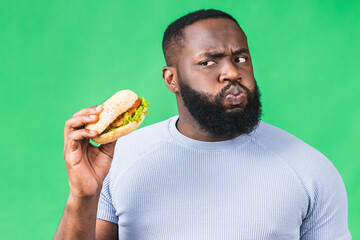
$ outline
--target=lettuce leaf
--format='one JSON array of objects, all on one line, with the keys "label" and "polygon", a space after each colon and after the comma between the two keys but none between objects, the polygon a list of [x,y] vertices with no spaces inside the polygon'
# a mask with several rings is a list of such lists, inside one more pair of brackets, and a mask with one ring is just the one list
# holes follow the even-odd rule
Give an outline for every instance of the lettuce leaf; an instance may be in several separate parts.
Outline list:
[{"label": "lettuce leaf", "polygon": [[[127,113],[125,115],[125,119],[123,125],[119,127],[118,128],[125,126],[131,122],[133,121],[137,121],[137,122],[141,121],[141,117],[143,113],[148,114],[149,103],[142,97],[139,98],[140,103],[139,107],[136,110],[132,116]],[[117,128],[113,128],[109,130],[109,132],[112,131],[116,130]]]}]

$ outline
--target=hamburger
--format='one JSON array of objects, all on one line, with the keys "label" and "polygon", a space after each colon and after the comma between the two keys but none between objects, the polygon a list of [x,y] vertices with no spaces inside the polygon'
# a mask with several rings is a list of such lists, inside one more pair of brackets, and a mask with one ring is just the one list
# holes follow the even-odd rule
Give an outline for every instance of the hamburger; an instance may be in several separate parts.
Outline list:
[{"label": "hamburger", "polygon": [[149,103],[142,97],[138,97],[137,94],[130,90],[123,90],[116,93],[106,101],[103,105],[103,111],[100,113],[98,122],[85,125],[85,129],[98,131],[99,135],[90,139],[97,143],[104,144],[115,141],[120,137],[125,135],[135,130],[139,126],[140,126],[148,112]]}]

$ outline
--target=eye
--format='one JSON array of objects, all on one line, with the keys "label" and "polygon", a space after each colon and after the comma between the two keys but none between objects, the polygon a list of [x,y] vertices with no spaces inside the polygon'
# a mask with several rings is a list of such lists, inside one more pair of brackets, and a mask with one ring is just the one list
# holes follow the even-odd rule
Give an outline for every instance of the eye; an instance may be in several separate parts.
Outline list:
[{"label": "eye", "polygon": [[236,59],[235,57],[235,62],[242,63],[246,62],[247,60],[247,58],[245,57],[237,57]]},{"label": "eye", "polygon": [[215,64],[215,61],[210,60],[208,61],[204,61],[200,63],[200,65],[205,66],[209,66]]}]

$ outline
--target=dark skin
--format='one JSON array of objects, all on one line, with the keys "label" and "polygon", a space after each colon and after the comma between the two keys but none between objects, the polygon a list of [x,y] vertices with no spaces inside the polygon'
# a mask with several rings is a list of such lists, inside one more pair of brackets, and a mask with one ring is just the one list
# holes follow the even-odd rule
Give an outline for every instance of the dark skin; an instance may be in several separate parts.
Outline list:
[{"label": "dark skin", "polygon": [[[255,83],[251,61],[246,38],[242,31],[233,21],[222,18],[200,20],[185,28],[186,43],[179,56],[176,66],[167,66],[163,68],[163,77],[168,89],[175,93],[180,117],[177,126],[181,133],[191,138],[203,141],[219,141],[229,139],[216,137],[201,129],[198,124],[187,110],[181,97],[179,87],[179,81],[183,81],[194,89],[214,96],[227,85],[238,81],[244,86],[253,91],[255,87]],[[64,156],[70,187],[70,192],[63,215],[55,235],[53,239],[118,239],[118,228],[117,224],[101,220],[96,218],[97,207],[103,180],[109,171],[114,151],[115,142],[95,147],[89,143],[89,138],[94,137],[98,134],[82,128],[84,124],[98,122],[102,107],[90,107],[79,111],[66,121],[64,132]],[[247,94],[237,92],[233,87],[223,100],[223,106],[229,111],[241,111],[247,104]]]},{"label": "dark skin", "polygon": [[[200,128],[199,124],[191,115],[185,106],[180,94],[179,81],[182,81],[196,90],[208,94],[213,97],[228,84],[233,84],[237,81],[253,92],[255,87],[255,82],[251,60],[246,37],[242,30],[232,20],[224,18],[215,18],[198,21],[186,27],[184,31],[186,42],[175,65],[163,67],[163,78],[167,86],[176,96],[179,113],[179,120],[177,124],[177,128],[181,133],[190,138],[202,141],[219,141],[228,140],[241,134],[236,134],[228,138],[214,136]],[[241,111],[247,105],[247,98],[246,94],[235,95],[238,92],[230,92],[223,100],[223,106],[229,111]]]},{"label": "dark skin", "polygon": [[117,239],[117,225],[100,219],[96,219],[97,207],[103,180],[106,176],[110,168],[114,150],[115,142],[106,144],[96,147],[91,144],[88,139],[97,135],[97,131],[90,131],[81,127],[86,124],[97,122],[100,114],[103,109],[101,105],[83,109],[76,113],[66,121],[64,131],[64,158],[67,172],[70,191],[63,215],[57,230],[53,239]]}]

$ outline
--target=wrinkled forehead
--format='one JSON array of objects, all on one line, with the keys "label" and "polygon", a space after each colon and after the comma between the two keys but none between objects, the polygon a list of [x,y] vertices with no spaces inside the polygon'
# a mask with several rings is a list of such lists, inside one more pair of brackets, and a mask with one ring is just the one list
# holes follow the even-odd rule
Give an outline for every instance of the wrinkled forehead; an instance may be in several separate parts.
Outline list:
[{"label": "wrinkled forehead", "polygon": [[239,49],[244,48],[248,49],[247,40],[245,35],[238,25],[230,19],[222,18],[214,18],[210,19],[207,19],[196,22],[188,26],[184,29],[185,39],[185,45],[183,51],[187,54],[199,54],[210,51],[221,52],[228,52],[235,51]]}]

